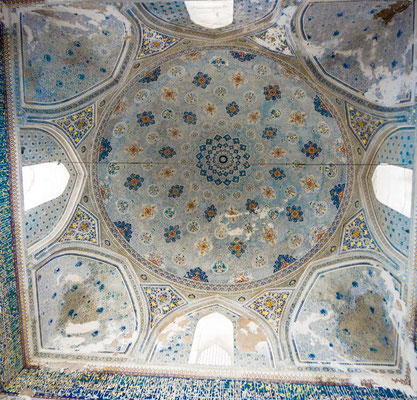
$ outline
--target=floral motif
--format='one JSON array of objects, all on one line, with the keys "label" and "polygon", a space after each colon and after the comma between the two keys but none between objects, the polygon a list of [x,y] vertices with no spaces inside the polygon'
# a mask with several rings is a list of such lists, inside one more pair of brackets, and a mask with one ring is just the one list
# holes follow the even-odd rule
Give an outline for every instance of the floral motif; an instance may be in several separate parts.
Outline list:
[{"label": "floral motif", "polygon": [[168,197],[175,198],[180,197],[183,192],[183,189],[184,187],[180,185],[173,185],[169,190],[169,191]]},{"label": "floral motif", "polygon": [[320,185],[317,181],[314,176],[310,175],[308,176],[306,176],[301,179],[300,182],[303,186],[304,190],[308,193],[317,191],[320,187]]},{"label": "floral motif", "polygon": [[73,217],[65,230],[64,234],[60,237],[59,242],[82,241],[97,245],[99,244],[99,226],[98,221],[96,216],[80,205],[78,205]]},{"label": "floral motif", "polygon": [[239,110],[239,108],[238,104],[234,101],[233,101],[226,106],[226,110],[230,117],[232,117],[238,114]]},{"label": "floral motif", "polygon": [[290,206],[286,207],[286,214],[290,222],[302,222],[303,220],[303,211],[301,210],[301,206],[297,206],[293,205],[294,206]]},{"label": "floral motif", "polygon": [[166,159],[171,158],[175,155],[176,155],[176,151],[171,147],[169,146],[165,146],[159,150],[159,153],[162,157]]},{"label": "floral motif", "polygon": [[172,89],[164,87],[164,88],[161,89],[162,92],[161,99],[167,101],[176,101],[176,98],[178,90],[176,88]]},{"label": "floral motif", "polygon": [[229,244],[228,248],[231,253],[238,258],[239,258],[244,254],[247,247],[247,244],[238,238],[236,236],[233,241]]},{"label": "floral motif", "polygon": [[312,159],[314,159],[319,156],[319,155],[322,150],[323,149],[316,144],[311,141],[307,142],[309,143],[304,144],[304,146],[301,150],[306,156]]},{"label": "floral motif", "polygon": [[268,187],[262,186],[264,187],[261,187],[262,194],[265,198],[270,199],[275,199],[276,197],[275,191],[272,187]]},{"label": "floral motif", "polygon": [[216,105],[212,103],[208,102],[205,108],[205,111],[210,115],[214,115],[214,113],[216,110]]},{"label": "floral motif", "polygon": [[379,251],[378,246],[370,231],[367,223],[365,217],[363,210],[362,210],[357,214],[344,226],[342,240],[342,252],[359,249]]},{"label": "floral motif", "polygon": [[144,178],[137,174],[133,174],[133,173],[128,177],[127,177],[126,181],[124,184],[124,186],[131,190],[137,191],[142,185],[143,181],[144,183]]},{"label": "floral motif", "polygon": [[109,140],[105,138],[102,138],[102,139],[99,151],[99,161],[101,161],[105,159],[109,154],[112,150],[112,146],[110,144]]},{"label": "floral motif", "polygon": [[189,201],[188,201],[185,206],[185,211],[187,214],[190,213],[195,212],[197,209],[197,199],[193,199]]},{"label": "floral motif", "polygon": [[277,231],[273,229],[268,227],[264,227],[263,229],[262,240],[272,245],[274,245],[278,235]]},{"label": "floral motif", "polygon": [[286,177],[286,175],[284,171],[282,169],[278,168],[274,168],[269,171],[269,172],[271,176],[274,180],[281,180]]},{"label": "floral motif", "polygon": [[150,324],[151,328],[167,314],[176,309],[182,306],[187,304],[187,301],[179,295],[180,294],[167,286],[158,286],[152,285],[150,286],[143,286],[143,290],[145,294],[149,306],[150,312]]},{"label": "floral motif", "polygon": [[248,123],[251,124],[256,124],[260,121],[261,115],[260,111],[259,110],[255,110],[250,112],[247,114],[248,119]]},{"label": "floral motif", "polygon": [[152,82],[157,81],[161,73],[161,69],[162,68],[158,67],[156,69],[148,73],[142,77],[139,81],[141,83],[148,83]]},{"label": "floral motif", "polygon": [[344,193],[345,185],[344,183],[342,184],[338,184],[333,188],[330,191],[331,200],[338,210],[338,207],[339,209]]},{"label": "floral motif", "polygon": [[175,45],[178,41],[176,38],[160,33],[152,29],[148,28],[144,25],[142,25],[142,33],[143,37],[141,47],[139,51],[139,56],[142,57],[151,56],[155,54],[159,54],[162,52]]},{"label": "floral motif", "polygon": [[265,87],[264,86],[264,91],[265,99],[268,100],[276,101],[276,100],[281,98],[281,93],[279,85],[269,85]]},{"label": "floral motif", "polygon": [[282,313],[287,301],[289,294],[288,292],[274,291],[268,291],[258,297],[249,305],[247,307],[257,313],[262,317],[272,326],[275,331],[279,331],[280,322]]},{"label": "floral motif", "polygon": [[150,219],[154,219],[155,215],[156,207],[155,205],[144,205],[146,204],[142,205],[142,211],[140,215],[141,218],[146,219],[144,218]]},{"label": "floral motif", "polygon": [[375,115],[370,114],[355,108],[353,106],[349,105],[347,112],[348,112],[348,123],[350,128],[360,142],[363,147],[366,150],[370,142],[377,132],[388,120]]},{"label": "floral motif", "polygon": [[211,64],[214,66],[220,71],[223,66],[227,65],[227,62],[223,59],[219,57],[211,61]]},{"label": "floral motif", "polygon": [[210,205],[204,212],[205,217],[208,222],[211,222],[213,218],[215,218],[217,214],[217,210],[215,206],[214,205]]},{"label": "floral motif", "polygon": [[137,114],[137,116],[138,122],[141,127],[155,124],[155,120],[152,111],[145,111],[145,112]]},{"label": "floral motif", "polygon": [[289,122],[293,124],[294,126],[298,126],[300,127],[304,126],[306,118],[306,113],[293,110],[290,115],[290,117]]},{"label": "floral motif", "polygon": [[184,112],[183,117],[184,122],[188,124],[196,125],[197,119],[197,115],[192,112]]},{"label": "floral motif", "polygon": [[253,60],[256,56],[257,55],[241,51],[230,51],[230,53],[232,56],[234,58],[240,61],[241,62],[249,61]]},{"label": "floral motif", "polygon": [[277,129],[272,127],[266,127],[264,130],[263,135],[262,133],[262,138],[271,139],[273,139],[277,134]]},{"label": "floral motif", "polygon": [[203,256],[209,251],[213,249],[213,247],[209,239],[210,238],[205,237],[195,243],[195,246],[198,250],[200,255]]},{"label": "floral motif", "polygon": [[170,178],[174,176],[176,172],[176,170],[171,168],[165,168],[160,171],[159,175],[164,178]]},{"label": "floral motif", "polygon": [[186,273],[185,278],[187,278],[195,281],[204,282],[208,282],[208,278],[206,273],[199,267],[192,269]]},{"label": "floral motif", "polygon": [[196,76],[194,78],[192,82],[194,84],[198,87],[200,87],[203,89],[204,89],[209,85],[211,81],[211,77],[210,77],[206,74],[201,73],[203,72],[198,72]]},{"label": "floral motif", "polygon": [[246,206],[246,210],[250,212],[251,213],[255,214],[258,210],[259,206],[257,201],[251,199],[247,199]]},{"label": "floral motif", "polygon": [[218,260],[213,266],[212,268],[213,272],[218,273],[223,273],[227,271],[227,267],[224,262],[223,262],[220,260]]},{"label": "floral motif", "polygon": [[282,158],[287,152],[286,150],[278,146],[277,146],[269,153],[278,159]]},{"label": "floral motif", "polygon": [[295,258],[289,255],[279,255],[274,265],[274,273],[279,271],[280,270],[285,268],[297,260]]},{"label": "floral motif", "polygon": [[173,226],[171,225],[167,228],[165,228],[165,234],[164,232],[165,241],[168,243],[175,242],[180,239],[181,239],[181,232],[179,228],[179,225],[175,225]]},{"label": "floral motif", "polygon": [[143,151],[142,147],[140,147],[137,143],[133,143],[128,146],[127,145],[124,149],[128,154],[129,156],[133,158],[134,157],[138,154]]},{"label": "floral motif", "polygon": [[319,112],[322,116],[328,117],[332,117],[332,115],[325,104],[323,102],[320,98],[320,97],[316,95],[314,99],[314,107],[315,111]]},{"label": "floral motif", "polygon": [[76,149],[81,142],[85,139],[95,126],[95,109],[93,104],[77,112],[53,121],[57,125],[62,129],[63,129],[67,136],[73,144]]},{"label": "floral motif", "polygon": [[132,229],[131,224],[124,221],[115,221],[114,224],[119,232],[123,237],[123,238],[129,242],[130,242],[132,235]]},{"label": "floral motif", "polygon": [[230,79],[236,88],[237,88],[246,83],[247,83],[247,79],[243,76],[242,72],[239,71],[230,77]]}]

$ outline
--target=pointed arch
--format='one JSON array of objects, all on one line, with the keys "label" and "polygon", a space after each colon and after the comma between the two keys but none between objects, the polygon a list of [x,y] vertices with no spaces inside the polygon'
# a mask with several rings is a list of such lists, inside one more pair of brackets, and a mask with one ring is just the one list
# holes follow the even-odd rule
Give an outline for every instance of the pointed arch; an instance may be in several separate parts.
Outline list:
[{"label": "pointed arch", "polygon": [[189,363],[195,364],[216,365],[233,365],[234,341],[234,330],[233,323],[225,316],[217,312],[213,312],[198,321],[194,335],[193,343],[190,354]]}]

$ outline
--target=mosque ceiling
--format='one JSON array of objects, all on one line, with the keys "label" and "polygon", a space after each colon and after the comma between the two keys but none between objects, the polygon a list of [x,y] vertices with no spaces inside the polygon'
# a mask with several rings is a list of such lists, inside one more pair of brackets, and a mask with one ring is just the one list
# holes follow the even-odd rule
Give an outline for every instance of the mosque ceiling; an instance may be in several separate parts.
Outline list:
[{"label": "mosque ceiling", "polygon": [[[305,3],[243,0],[234,2],[234,23],[211,31],[192,22],[183,1],[103,3],[83,2],[2,5],[5,66],[14,229],[19,313],[9,313],[12,322],[20,315],[24,367],[41,369],[39,377],[30,374],[34,388],[38,379],[63,368],[76,374],[81,371],[234,378],[253,377],[311,382],[366,383],[402,388],[414,385],[415,282],[413,209],[409,218],[378,201],[371,180],[377,164],[386,163],[413,170],[415,138],[414,77],[415,2],[314,1]],[[230,320],[234,333],[230,355],[233,367],[189,364],[198,322],[214,312]],[[70,178],[62,195],[27,211],[23,209],[21,168],[55,160],[66,167]],[[15,353],[20,338],[14,339],[0,355],[3,360]],[[16,381],[12,394],[24,389],[24,382]],[[2,372],[9,380],[18,363]],[[52,387],[40,393],[55,396]],[[11,336],[5,327],[0,335]]]}]

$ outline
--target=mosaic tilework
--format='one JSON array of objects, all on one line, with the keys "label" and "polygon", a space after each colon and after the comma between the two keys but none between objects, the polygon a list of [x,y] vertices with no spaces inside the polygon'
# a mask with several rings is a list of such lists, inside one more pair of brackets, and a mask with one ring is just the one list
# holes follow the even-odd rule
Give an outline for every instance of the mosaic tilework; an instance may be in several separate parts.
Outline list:
[{"label": "mosaic tilework", "polygon": [[348,124],[351,130],[355,136],[359,141],[364,149],[367,149],[372,139],[376,134],[379,129],[389,120],[363,111],[347,103],[346,102],[347,118]]},{"label": "mosaic tilework", "polygon": [[[376,200],[374,208],[380,228],[393,247],[408,257],[410,235],[410,219]],[[414,139],[415,133],[411,130],[402,129],[394,132],[384,141],[379,150],[375,160],[376,163],[385,163],[398,165],[404,168],[412,168],[414,160]]]},{"label": "mosaic tilework", "polygon": [[296,309],[294,319],[290,326],[290,334],[296,357],[303,362],[324,363],[328,362],[365,363],[372,365],[394,365],[396,361],[396,355],[398,351],[398,333],[396,327],[398,319],[394,315],[397,311],[396,304],[401,297],[401,284],[388,272],[375,266],[369,263],[351,266],[337,267],[323,271],[318,270],[317,274],[311,281],[307,282],[307,289]]},{"label": "mosaic tilework", "polygon": [[341,251],[344,252],[361,249],[366,250],[371,250],[379,252],[380,250],[369,229],[366,220],[365,215],[363,210],[362,210],[357,214],[344,226],[343,231],[342,238]]},{"label": "mosaic tilework", "polygon": [[[27,11],[21,15],[21,30],[23,37],[23,48],[24,94],[26,102],[41,104],[60,102],[73,98],[85,92],[111,77],[116,66],[120,60],[126,44],[123,36],[131,34],[128,21],[118,12],[117,7],[97,5],[94,10],[74,6],[51,6],[39,11],[35,9]],[[71,25],[64,21],[72,21]]]},{"label": "mosaic tilework", "polygon": [[339,86],[343,86],[363,96],[369,101],[386,106],[392,106],[411,99],[411,88],[414,84],[412,76],[413,62],[413,48],[412,44],[414,31],[413,25],[414,13],[414,2],[404,2],[401,11],[392,14],[390,21],[384,22],[383,16],[388,10],[392,3],[377,1],[368,2],[352,1],[347,2],[337,1],[335,2],[316,2],[308,4],[301,14],[299,23],[304,41],[309,44],[305,49],[322,74],[331,77]]},{"label": "mosaic tilework", "polygon": [[24,215],[25,222],[26,243],[30,245],[40,240],[48,235],[53,229],[59,221],[60,217],[64,211],[69,200],[77,177],[77,172],[65,150],[55,138],[51,134],[35,129],[31,129],[30,132],[26,131],[22,132],[20,139],[23,166],[56,161],[64,164],[67,169],[70,176],[66,189],[59,197],[26,211]]},{"label": "mosaic tilework", "polygon": [[201,310],[182,314],[165,326],[158,336],[152,353],[151,362],[167,364],[171,364],[182,363],[187,364],[190,357],[196,327],[199,320],[212,312],[216,312],[220,313],[232,322],[233,326],[234,345],[233,356],[233,366],[254,370],[258,368],[272,367],[272,356],[269,342],[263,330],[255,319],[239,315],[226,309],[217,307],[212,307],[209,309]]},{"label": "mosaic tilework", "polygon": [[100,245],[99,232],[99,223],[97,217],[92,213],[80,205],[78,205],[70,222],[65,230],[64,234],[60,237],[59,242],[65,242],[78,241],[85,242],[96,245]]},{"label": "mosaic tilework", "polygon": [[241,380],[218,379],[214,380],[161,377],[143,377],[127,375],[123,376],[99,373],[73,373],[55,372],[44,370],[25,370],[20,373],[19,377],[6,387],[7,393],[16,394],[27,388],[33,390],[36,396],[86,399],[142,400],[146,399],[195,400],[211,400],[234,399],[256,400],[268,398],[279,400],[300,399],[337,399],[342,398],[346,400],[413,399],[400,390],[377,387],[361,387],[312,384],[268,382]]},{"label": "mosaic tilework", "polygon": [[129,289],[119,266],[88,256],[70,253],[52,257],[36,271],[36,296],[41,344],[42,348],[55,350],[84,353],[124,353],[131,345],[139,328],[137,312]]},{"label": "mosaic tilework", "polygon": [[285,27],[281,25],[274,24],[267,29],[246,37],[259,45],[273,52],[289,56],[294,56],[293,52],[288,42]]},{"label": "mosaic tilework", "polygon": [[8,134],[6,130],[7,122],[7,118],[5,106],[6,100],[5,52],[7,47],[3,46],[3,26],[0,22],[0,150],[1,154],[0,161],[0,274],[0,354],[0,392],[4,384],[15,377],[23,367],[20,333],[18,306],[18,300],[15,279],[15,267],[14,248],[12,232],[11,212],[9,196],[10,192],[10,155],[8,151]]},{"label": "mosaic tilework", "polygon": [[282,313],[290,293],[281,291],[268,291],[259,296],[246,306],[254,311],[260,315],[272,326],[275,331],[278,331],[280,323]]},{"label": "mosaic tilework", "polygon": [[[232,285],[266,278],[305,256],[310,257],[329,235],[341,212],[350,166],[346,161],[350,153],[336,119],[318,94],[297,75],[284,66],[262,55],[219,48],[176,55],[131,85],[115,102],[116,107],[123,106],[125,112],[103,125],[103,136],[97,139],[97,191],[100,190],[103,214],[115,235],[131,253],[152,263],[151,268],[169,272],[185,281]],[[114,160],[130,160],[125,165]],[[277,264],[283,258],[291,261]],[[136,137],[146,138],[139,142]]]},{"label": "mosaic tilework", "polygon": [[159,32],[147,27],[142,24],[142,41],[141,46],[139,52],[139,57],[143,57],[150,56],[161,53],[171,47],[178,43],[179,39],[173,37]]},{"label": "mosaic tilework", "polygon": [[148,301],[149,308],[150,310],[149,314],[150,320],[150,328],[154,327],[156,323],[160,320],[166,315],[172,311],[189,303],[176,291],[168,286],[159,286],[154,285],[150,286],[142,286],[145,295]]},{"label": "mosaic tilework", "polygon": [[[241,27],[243,27],[260,19],[265,17],[273,11],[277,4],[277,0],[265,0],[261,3],[254,0],[234,0],[233,22],[230,25],[214,30],[218,32],[224,32]],[[188,28],[199,31],[212,31],[194,23],[190,20],[188,12],[183,1],[179,0],[175,0],[168,3],[158,2],[151,2],[145,5],[146,10],[155,17],[165,22],[184,28]]]},{"label": "mosaic tilework", "polygon": [[93,104],[76,112],[64,117],[52,121],[63,130],[76,149],[81,143],[95,127],[95,105]]}]

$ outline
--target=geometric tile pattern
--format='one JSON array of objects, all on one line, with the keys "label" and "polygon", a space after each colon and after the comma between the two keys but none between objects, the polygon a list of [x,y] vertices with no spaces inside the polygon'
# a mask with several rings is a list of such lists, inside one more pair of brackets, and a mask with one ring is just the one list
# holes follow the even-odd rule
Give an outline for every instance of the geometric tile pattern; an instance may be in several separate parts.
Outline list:
[{"label": "geometric tile pattern", "polygon": [[248,380],[216,379],[196,379],[169,377],[121,375],[99,372],[67,372],[33,369],[24,369],[17,378],[8,384],[5,389],[7,393],[15,395],[26,389],[38,397],[54,398],[59,397],[83,399],[121,399],[125,400],[164,399],[192,399],[207,400],[230,399],[245,399],[249,400],[262,399],[342,399],[346,400],[411,399],[403,392],[397,389],[392,389],[373,386],[369,387],[359,387],[344,385],[305,384],[297,383],[267,382]]},{"label": "geometric tile pattern", "polygon": [[373,115],[359,110],[351,105],[346,104],[348,125],[355,136],[359,141],[364,149],[366,150],[379,128],[389,120],[384,118],[378,117]]},{"label": "geometric tile pattern", "polygon": [[357,214],[344,226],[342,236],[342,242],[341,251],[344,252],[360,249],[377,251],[378,252],[380,251],[368,227],[363,210],[362,210]]},{"label": "geometric tile pattern", "polygon": [[151,56],[155,54],[160,53],[164,51],[178,43],[179,39],[158,32],[145,26],[142,26],[142,40],[141,47],[139,51],[139,57]]},{"label": "geometric tile pattern", "polygon": [[80,144],[87,136],[92,130],[95,126],[95,108],[94,103],[74,113],[64,117],[52,121],[63,130],[75,148],[77,148]]},{"label": "geometric tile pattern", "polygon": [[285,28],[282,26],[275,24],[265,30],[246,37],[259,45],[273,52],[289,56],[294,56],[293,52],[288,43],[286,35]]},{"label": "geometric tile pattern", "polygon": [[63,235],[60,237],[59,242],[67,242],[78,241],[87,242],[95,245],[99,245],[99,225],[97,217],[89,211],[79,204],[74,214]]},{"label": "geometric tile pattern", "polygon": [[162,319],[165,315],[178,308],[189,303],[179,294],[179,293],[169,287],[169,286],[150,285],[148,286],[143,286],[143,290],[145,294],[149,306],[150,314],[150,327],[153,328],[158,321]]},{"label": "geometric tile pattern", "polygon": [[268,322],[272,327],[276,331],[278,331],[282,313],[288,298],[290,294],[289,292],[275,291],[268,291],[257,297],[253,302],[247,304],[246,307],[256,312]]},{"label": "geometric tile pattern", "polygon": [[[2,155],[0,159],[0,276],[0,392],[6,382],[16,377],[23,366],[18,303],[18,299],[16,287],[15,262],[15,252],[11,214],[10,195],[12,192],[12,181],[10,171],[10,155],[8,151],[8,133],[6,129],[6,119],[5,94],[6,88],[4,70],[5,69],[1,68],[5,49],[0,45],[0,150]],[[0,22],[0,41],[3,34],[2,24]]]}]

